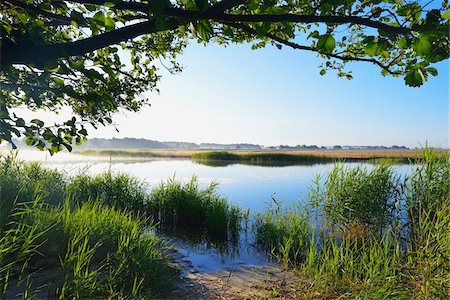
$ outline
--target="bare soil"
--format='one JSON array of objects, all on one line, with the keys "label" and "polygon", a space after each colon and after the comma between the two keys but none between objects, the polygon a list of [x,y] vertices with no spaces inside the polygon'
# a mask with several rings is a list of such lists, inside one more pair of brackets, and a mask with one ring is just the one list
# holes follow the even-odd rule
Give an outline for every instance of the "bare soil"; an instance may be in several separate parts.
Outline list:
[{"label": "bare soil", "polygon": [[168,299],[206,300],[213,299],[246,299],[250,300],[257,299],[307,299],[301,293],[298,288],[302,283],[298,274],[291,270],[286,271],[280,267],[271,265],[261,266],[255,266],[247,265],[234,267],[230,267],[211,272],[204,272],[195,269],[190,262],[184,259],[176,250],[171,253],[174,265],[181,270],[181,280],[177,285],[175,289]]}]

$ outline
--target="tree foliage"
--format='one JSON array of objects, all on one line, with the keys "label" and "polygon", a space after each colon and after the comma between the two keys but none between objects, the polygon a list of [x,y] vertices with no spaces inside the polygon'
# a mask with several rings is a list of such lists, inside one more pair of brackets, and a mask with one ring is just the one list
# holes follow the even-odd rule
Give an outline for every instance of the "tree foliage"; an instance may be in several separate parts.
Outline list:
[{"label": "tree foliage", "polygon": [[[357,1],[353,0],[94,0],[3,0],[0,4],[1,11],[0,130],[0,141],[12,142],[13,136],[25,136],[27,143],[41,149],[48,149],[53,153],[65,147],[70,150],[73,144],[80,144],[87,136],[86,125],[112,124],[112,114],[120,110],[137,111],[149,102],[141,95],[144,91],[157,89],[159,61],[170,62],[169,69],[174,72],[182,70],[175,60],[191,38],[202,43],[250,43],[254,49],[270,45],[314,52],[324,60],[320,75],[335,69],[339,76],[351,79],[351,72],[346,71],[345,66],[347,62],[365,62],[378,66],[383,76],[403,77],[406,85],[414,87],[421,86],[429,76],[437,76],[437,71],[432,64],[449,58],[449,12],[447,0],[441,3],[394,0]],[[48,125],[37,119],[27,121],[14,113],[14,108],[23,107],[33,110],[41,109],[57,112],[67,106],[72,108],[75,117],[61,124]]]}]

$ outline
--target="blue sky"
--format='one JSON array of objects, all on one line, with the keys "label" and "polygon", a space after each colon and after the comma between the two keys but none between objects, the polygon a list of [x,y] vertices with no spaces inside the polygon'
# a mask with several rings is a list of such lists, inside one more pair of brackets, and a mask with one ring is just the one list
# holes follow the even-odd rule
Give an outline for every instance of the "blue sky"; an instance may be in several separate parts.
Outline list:
[{"label": "blue sky", "polygon": [[440,76],[431,78],[425,85],[419,88],[406,87],[402,78],[381,77],[379,68],[365,63],[348,64],[348,69],[353,71],[354,79],[350,81],[342,78],[330,71],[324,76],[319,75],[321,60],[313,54],[286,48],[279,50],[273,47],[252,51],[249,45],[230,45],[225,47],[212,44],[205,46],[191,42],[180,59],[185,68],[181,74],[172,75],[162,69],[163,78],[160,83],[160,94],[149,93],[151,107],[143,109],[139,114],[119,114],[115,119],[120,133],[111,128],[104,128],[90,134],[91,137],[123,137],[127,136],[160,140],[229,143],[247,142],[268,145],[290,144],[347,145],[405,145],[414,147],[427,141],[434,146],[449,147],[449,65],[448,61],[436,65]]},{"label": "blue sky", "polygon": [[[419,88],[406,87],[402,78],[382,77],[379,68],[366,63],[350,63],[347,69],[353,71],[353,80],[339,79],[335,73],[330,71],[324,76],[319,75],[321,60],[313,54],[287,48],[280,50],[270,46],[257,50],[251,50],[249,45],[230,45],[226,47],[213,44],[204,46],[192,41],[179,60],[185,67],[182,73],[174,75],[161,68],[162,79],[159,85],[160,93],[149,92],[151,107],[146,107],[138,113],[119,113],[113,119],[120,133],[112,127],[89,129],[89,137],[117,138],[126,137],[144,138],[163,141],[211,142],[220,143],[252,143],[264,145],[337,145],[403,145],[414,147],[428,143],[433,146],[450,148],[449,123],[449,61],[436,64],[440,76],[430,78],[426,84]],[[18,108],[17,113],[26,118],[42,118],[47,124],[70,118],[70,110],[65,110],[58,116],[29,112]]]}]

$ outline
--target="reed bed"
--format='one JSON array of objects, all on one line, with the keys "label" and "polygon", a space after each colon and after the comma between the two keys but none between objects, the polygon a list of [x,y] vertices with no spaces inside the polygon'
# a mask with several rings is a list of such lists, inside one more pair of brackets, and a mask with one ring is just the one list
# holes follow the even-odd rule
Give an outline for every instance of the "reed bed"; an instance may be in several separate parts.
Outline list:
[{"label": "reed bed", "polygon": [[[143,182],[129,175],[107,171],[95,176],[84,173],[71,177],[59,171],[44,168],[38,163],[24,163],[12,154],[0,157],[0,298],[20,297],[25,298],[146,298],[166,296],[176,272],[169,267],[165,243],[154,234],[158,230],[187,228],[203,242],[205,235],[214,247],[236,247],[240,233],[247,226],[248,212],[228,203],[217,191],[217,182],[202,188],[195,176],[186,184],[171,178],[152,189]],[[363,299],[385,298],[406,299],[446,299],[450,291],[450,156],[426,149],[416,161],[411,176],[399,177],[388,162],[382,162],[370,167],[359,166],[350,168],[338,163],[326,177],[316,177],[311,187],[308,204],[286,207],[276,203],[268,210],[255,216],[253,226],[256,244],[273,255],[284,267],[296,269],[302,283],[298,288],[299,295],[308,298],[340,298]],[[222,153],[214,157],[230,157]]]},{"label": "reed bed", "polygon": [[93,156],[119,157],[138,158],[190,158],[190,152],[181,150],[156,150],[134,149],[88,149],[84,150],[78,150],[73,152],[80,155]]},{"label": "reed bed", "polygon": [[178,181],[174,178],[170,178],[152,190],[147,205],[147,210],[160,225],[165,227],[188,228],[192,232],[197,232],[201,234],[206,234],[212,237],[222,237],[226,239],[231,238],[235,240],[239,238],[239,233],[248,214],[237,206],[228,204],[227,199],[217,193],[217,182],[212,182],[206,187],[202,189],[197,179],[194,175],[189,182],[185,183]]},{"label": "reed bed", "polygon": [[68,183],[66,189],[67,192],[76,203],[83,203],[87,198],[96,199],[105,205],[114,206],[119,208],[141,213],[145,213],[145,206],[148,199],[148,194],[149,186],[142,181],[131,175],[121,172],[112,172],[110,169],[96,175],[90,175],[82,172],[78,175],[68,179]]},{"label": "reed bed", "polygon": [[39,298],[45,297],[70,298],[139,298],[154,297],[163,291],[167,291],[176,275],[169,265],[161,239],[143,230],[149,226],[145,221],[130,213],[105,206],[96,201],[89,201],[71,209],[69,198],[64,204],[54,207],[50,207],[37,197],[33,203],[16,204],[11,212],[11,221],[3,228],[0,238],[0,284],[2,288],[1,294],[4,299],[19,297],[28,298],[34,295]]},{"label": "reed bed", "polygon": [[186,185],[171,179],[152,190],[147,184],[125,173],[116,173],[109,170],[97,175],[90,175],[84,170],[72,177],[60,171],[44,168],[40,163],[27,163],[19,160],[15,154],[0,156],[0,298],[30,297],[45,298],[150,298],[168,295],[171,283],[176,279],[176,271],[170,267],[166,251],[169,244],[154,234],[160,229],[192,227],[192,232],[199,236],[202,243],[205,237],[219,247],[237,246],[239,234],[245,215],[237,206],[232,206],[216,192],[217,183],[202,189],[195,177]]},{"label": "reed bed", "polygon": [[399,178],[388,164],[382,164],[369,169],[362,166],[350,168],[338,164],[327,176],[324,184],[317,178],[311,189],[310,199],[313,206],[284,208],[277,206],[256,216],[255,227],[256,240],[260,247],[266,248],[286,267],[296,268],[304,282],[299,288],[300,293],[309,297],[374,299],[378,298],[413,299],[447,299],[450,293],[450,159],[448,155],[426,149],[412,174],[405,178]]},{"label": "reed bed", "polygon": [[213,151],[211,152],[205,152],[193,153],[191,157],[194,161],[205,162],[224,161],[257,165],[286,165],[305,164],[326,163],[333,162],[332,158],[321,156],[322,155],[308,154],[270,153],[232,153],[224,151]]}]

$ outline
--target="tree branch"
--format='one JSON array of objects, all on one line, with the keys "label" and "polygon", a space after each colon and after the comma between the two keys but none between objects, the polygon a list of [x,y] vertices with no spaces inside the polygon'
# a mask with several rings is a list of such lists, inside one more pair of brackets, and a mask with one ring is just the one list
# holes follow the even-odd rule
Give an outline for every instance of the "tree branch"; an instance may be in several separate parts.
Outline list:
[{"label": "tree branch", "polygon": [[[285,14],[257,14],[253,15],[233,14],[225,14],[223,11],[246,2],[246,0],[223,0],[208,10],[204,11],[194,11],[173,7],[166,7],[163,14],[169,17],[176,17],[191,20],[202,20],[206,19],[221,22],[247,22],[251,23],[260,22],[281,22],[304,23],[315,23],[354,24],[379,29],[392,34],[407,34],[411,32],[411,29],[404,27],[397,27],[391,26],[382,22],[366,18],[355,16],[327,16],[309,15]],[[122,2],[117,4],[112,8],[119,9],[126,9],[148,13],[151,7],[149,5],[135,2]],[[103,0],[68,0],[77,3],[102,5],[109,1]]]},{"label": "tree branch", "polygon": [[1,53],[1,59],[3,63],[16,64],[44,64],[62,57],[76,56],[81,55],[112,45],[132,39],[141,35],[174,29],[178,26],[178,22],[174,21],[169,22],[167,29],[158,29],[154,20],[151,20],[127,26],[84,39],[68,43],[62,43],[43,45],[7,45]]},{"label": "tree branch", "polygon": [[304,24],[313,23],[342,24],[352,24],[370,27],[375,29],[379,29],[392,34],[409,34],[411,29],[404,27],[394,27],[381,22],[365,18],[353,16],[325,16],[307,15],[285,14],[274,15],[272,14],[250,15],[243,15],[219,13],[211,13],[207,11],[203,12],[199,11],[189,11],[176,8],[166,8],[165,13],[168,16],[183,18],[189,20],[196,20],[207,19],[219,22],[245,22],[249,23],[266,22],[281,22],[304,23]]},{"label": "tree branch", "polygon": [[[279,43],[290,47],[294,49],[301,50],[311,51],[337,59],[344,61],[358,61],[369,62],[376,65],[385,70],[389,73],[393,75],[397,75],[400,73],[390,70],[390,65],[387,66],[383,64],[375,59],[364,58],[360,57],[347,56],[343,56],[335,54],[324,54],[320,53],[317,49],[307,46],[300,45],[296,43],[291,42],[278,37],[275,35],[268,33],[264,35],[264,36],[269,38]],[[241,30],[249,34],[258,35],[258,33],[253,29],[243,24],[224,23],[227,25]]]}]

